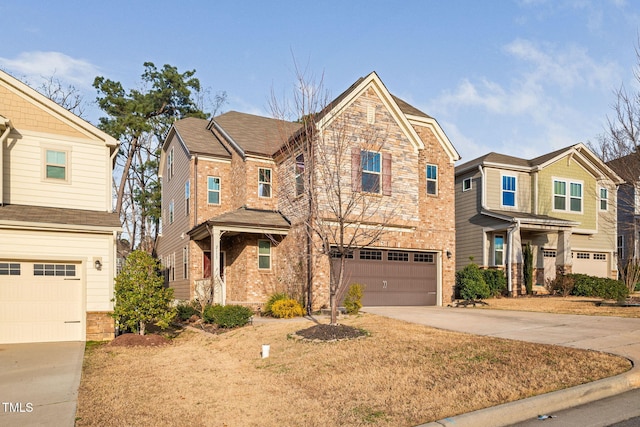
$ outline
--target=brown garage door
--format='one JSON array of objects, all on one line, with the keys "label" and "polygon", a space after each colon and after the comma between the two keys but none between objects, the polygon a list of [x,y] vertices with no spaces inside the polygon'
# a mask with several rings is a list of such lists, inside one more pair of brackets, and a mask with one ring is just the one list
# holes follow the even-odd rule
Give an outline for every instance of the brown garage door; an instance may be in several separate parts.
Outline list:
[{"label": "brown garage door", "polygon": [[[392,251],[386,250],[370,249],[355,251],[352,258],[347,260],[345,273],[348,283],[360,283],[366,285],[362,302],[364,306],[412,306],[437,305],[437,254],[429,252]],[[335,259],[334,264],[338,265],[340,259]]]}]

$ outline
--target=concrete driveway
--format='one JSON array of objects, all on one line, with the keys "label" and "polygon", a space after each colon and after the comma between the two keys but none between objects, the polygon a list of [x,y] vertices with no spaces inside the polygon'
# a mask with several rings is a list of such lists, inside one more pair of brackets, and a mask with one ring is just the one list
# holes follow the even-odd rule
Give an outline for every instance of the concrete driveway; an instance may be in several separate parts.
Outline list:
[{"label": "concrete driveway", "polygon": [[419,307],[365,307],[362,311],[443,329],[479,335],[587,349],[613,353],[630,359],[635,366],[627,373],[564,390],[534,397],[426,424],[432,426],[502,426],[514,424],[535,417],[539,414],[546,414],[598,400],[640,387],[640,319],[556,314],[467,308]]},{"label": "concrete driveway", "polygon": [[78,392],[81,375],[85,342],[58,342],[56,343],[9,344],[0,344],[0,426],[74,426]]}]

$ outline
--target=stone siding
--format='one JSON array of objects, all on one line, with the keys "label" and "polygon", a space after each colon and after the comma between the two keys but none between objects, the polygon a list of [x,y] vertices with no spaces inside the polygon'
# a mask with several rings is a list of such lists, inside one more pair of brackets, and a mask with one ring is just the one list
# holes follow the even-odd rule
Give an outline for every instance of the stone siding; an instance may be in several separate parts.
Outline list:
[{"label": "stone siding", "polygon": [[87,323],[86,330],[86,341],[106,341],[113,340],[115,335],[115,322],[111,312],[86,312],[86,319]]}]

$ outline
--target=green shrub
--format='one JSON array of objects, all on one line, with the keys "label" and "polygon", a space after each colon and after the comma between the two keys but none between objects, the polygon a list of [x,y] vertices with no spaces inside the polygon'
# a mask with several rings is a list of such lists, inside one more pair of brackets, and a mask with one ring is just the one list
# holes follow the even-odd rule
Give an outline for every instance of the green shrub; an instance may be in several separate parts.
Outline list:
[{"label": "green shrub", "polygon": [[481,270],[484,279],[489,288],[490,294],[492,297],[503,295],[506,291],[507,284],[505,275],[503,270],[497,269],[488,269],[484,270]]},{"label": "green shrub", "polygon": [[621,281],[608,278],[604,278],[580,274],[573,274],[569,275],[574,279],[575,284],[571,295],[580,296],[597,297],[605,299],[619,300],[623,300],[629,296],[629,291],[626,285]]},{"label": "green shrub", "polygon": [[352,283],[349,288],[343,302],[346,310],[348,314],[357,314],[362,307],[362,299],[364,291],[365,285],[356,283]]},{"label": "green shrub", "polygon": [[575,279],[572,275],[558,274],[554,280],[548,279],[547,290],[552,294],[559,294],[564,297],[571,295],[575,287]]},{"label": "green shrub", "polygon": [[274,317],[281,318],[291,318],[305,315],[304,314],[304,309],[297,300],[287,298],[289,299],[280,299],[274,302],[271,308],[271,312]]},{"label": "green shrub", "polygon": [[224,306],[218,305],[208,305],[203,312],[203,320],[207,323],[212,323],[217,325],[222,328],[232,328],[246,325],[253,314],[252,310],[246,307],[238,305],[228,305]]},{"label": "green shrub", "polygon": [[272,311],[272,307],[273,305],[276,301],[290,299],[290,297],[285,293],[273,293],[275,294],[271,295],[265,305],[263,314],[271,316],[273,315]]},{"label": "green shrub", "polygon": [[483,274],[476,263],[471,263],[456,273],[456,290],[459,297],[465,300],[471,300],[488,298],[490,295],[489,287],[484,279]]},{"label": "green shrub", "polygon": [[176,308],[177,312],[177,316],[180,320],[185,321],[190,319],[194,315],[199,315],[199,313],[195,306],[193,302],[188,301],[184,301],[177,304]]}]

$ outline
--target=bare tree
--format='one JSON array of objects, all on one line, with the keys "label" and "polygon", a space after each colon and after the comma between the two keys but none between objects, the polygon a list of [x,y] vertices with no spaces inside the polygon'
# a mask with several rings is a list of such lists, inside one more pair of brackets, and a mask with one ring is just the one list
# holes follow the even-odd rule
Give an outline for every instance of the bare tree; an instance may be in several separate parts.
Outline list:
[{"label": "bare tree", "polygon": [[[622,242],[618,241],[618,245],[625,249],[619,250],[618,263],[618,269],[620,277],[625,283],[630,291],[634,290],[636,284],[640,282],[640,253],[638,253],[638,238],[640,213],[637,198],[640,192],[640,92],[629,92],[623,84],[614,92],[615,102],[612,107],[613,116],[607,118],[607,124],[604,133],[598,136],[596,143],[588,143],[589,147],[619,175],[626,182],[619,187],[617,195],[617,217],[618,237]],[[640,38],[636,46],[636,66],[633,72],[635,81],[640,84]]]},{"label": "bare tree", "polygon": [[70,84],[66,85],[54,75],[47,77],[42,77],[43,81],[37,88],[36,90],[59,105],[73,113],[79,117],[83,117],[84,111],[85,113],[86,103],[82,95],[76,87]]},{"label": "bare tree", "polygon": [[[283,171],[280,199],[283,204],[282,211],[291,218],[294,226],[302,227],[306,236],[306,247],[300,249],[307,261],[307,284],[311,295],[312,270],[318,257],[330,266],[329,292],[331,311],[331,324],[337,324],[337,308],[349,284],[346,268],[349,259],[356,250],[376,244],[385,232],[386,227],[397,209],[390,197],[379,197],[390,189],[390,176],[363,176],[362,165],[367,164],[384,171],[381,163],[391,161],[382,152],[388,131],[384,126],[364,123],[353,111],[335,111],[323,88],[322,80],[309,79],[296,67],[297,86],[294,95],[292,105],[301,127],[293,136],[288,132],[283,132],[282,161],[280,167]],[[274,116],[283,120],[288,118],[288,104],[279,101],[272,94],[271,109]],[[313,300],[310,296],[307,303],[309,311]],[[285,124],[282,129],[290,129]]]}]

